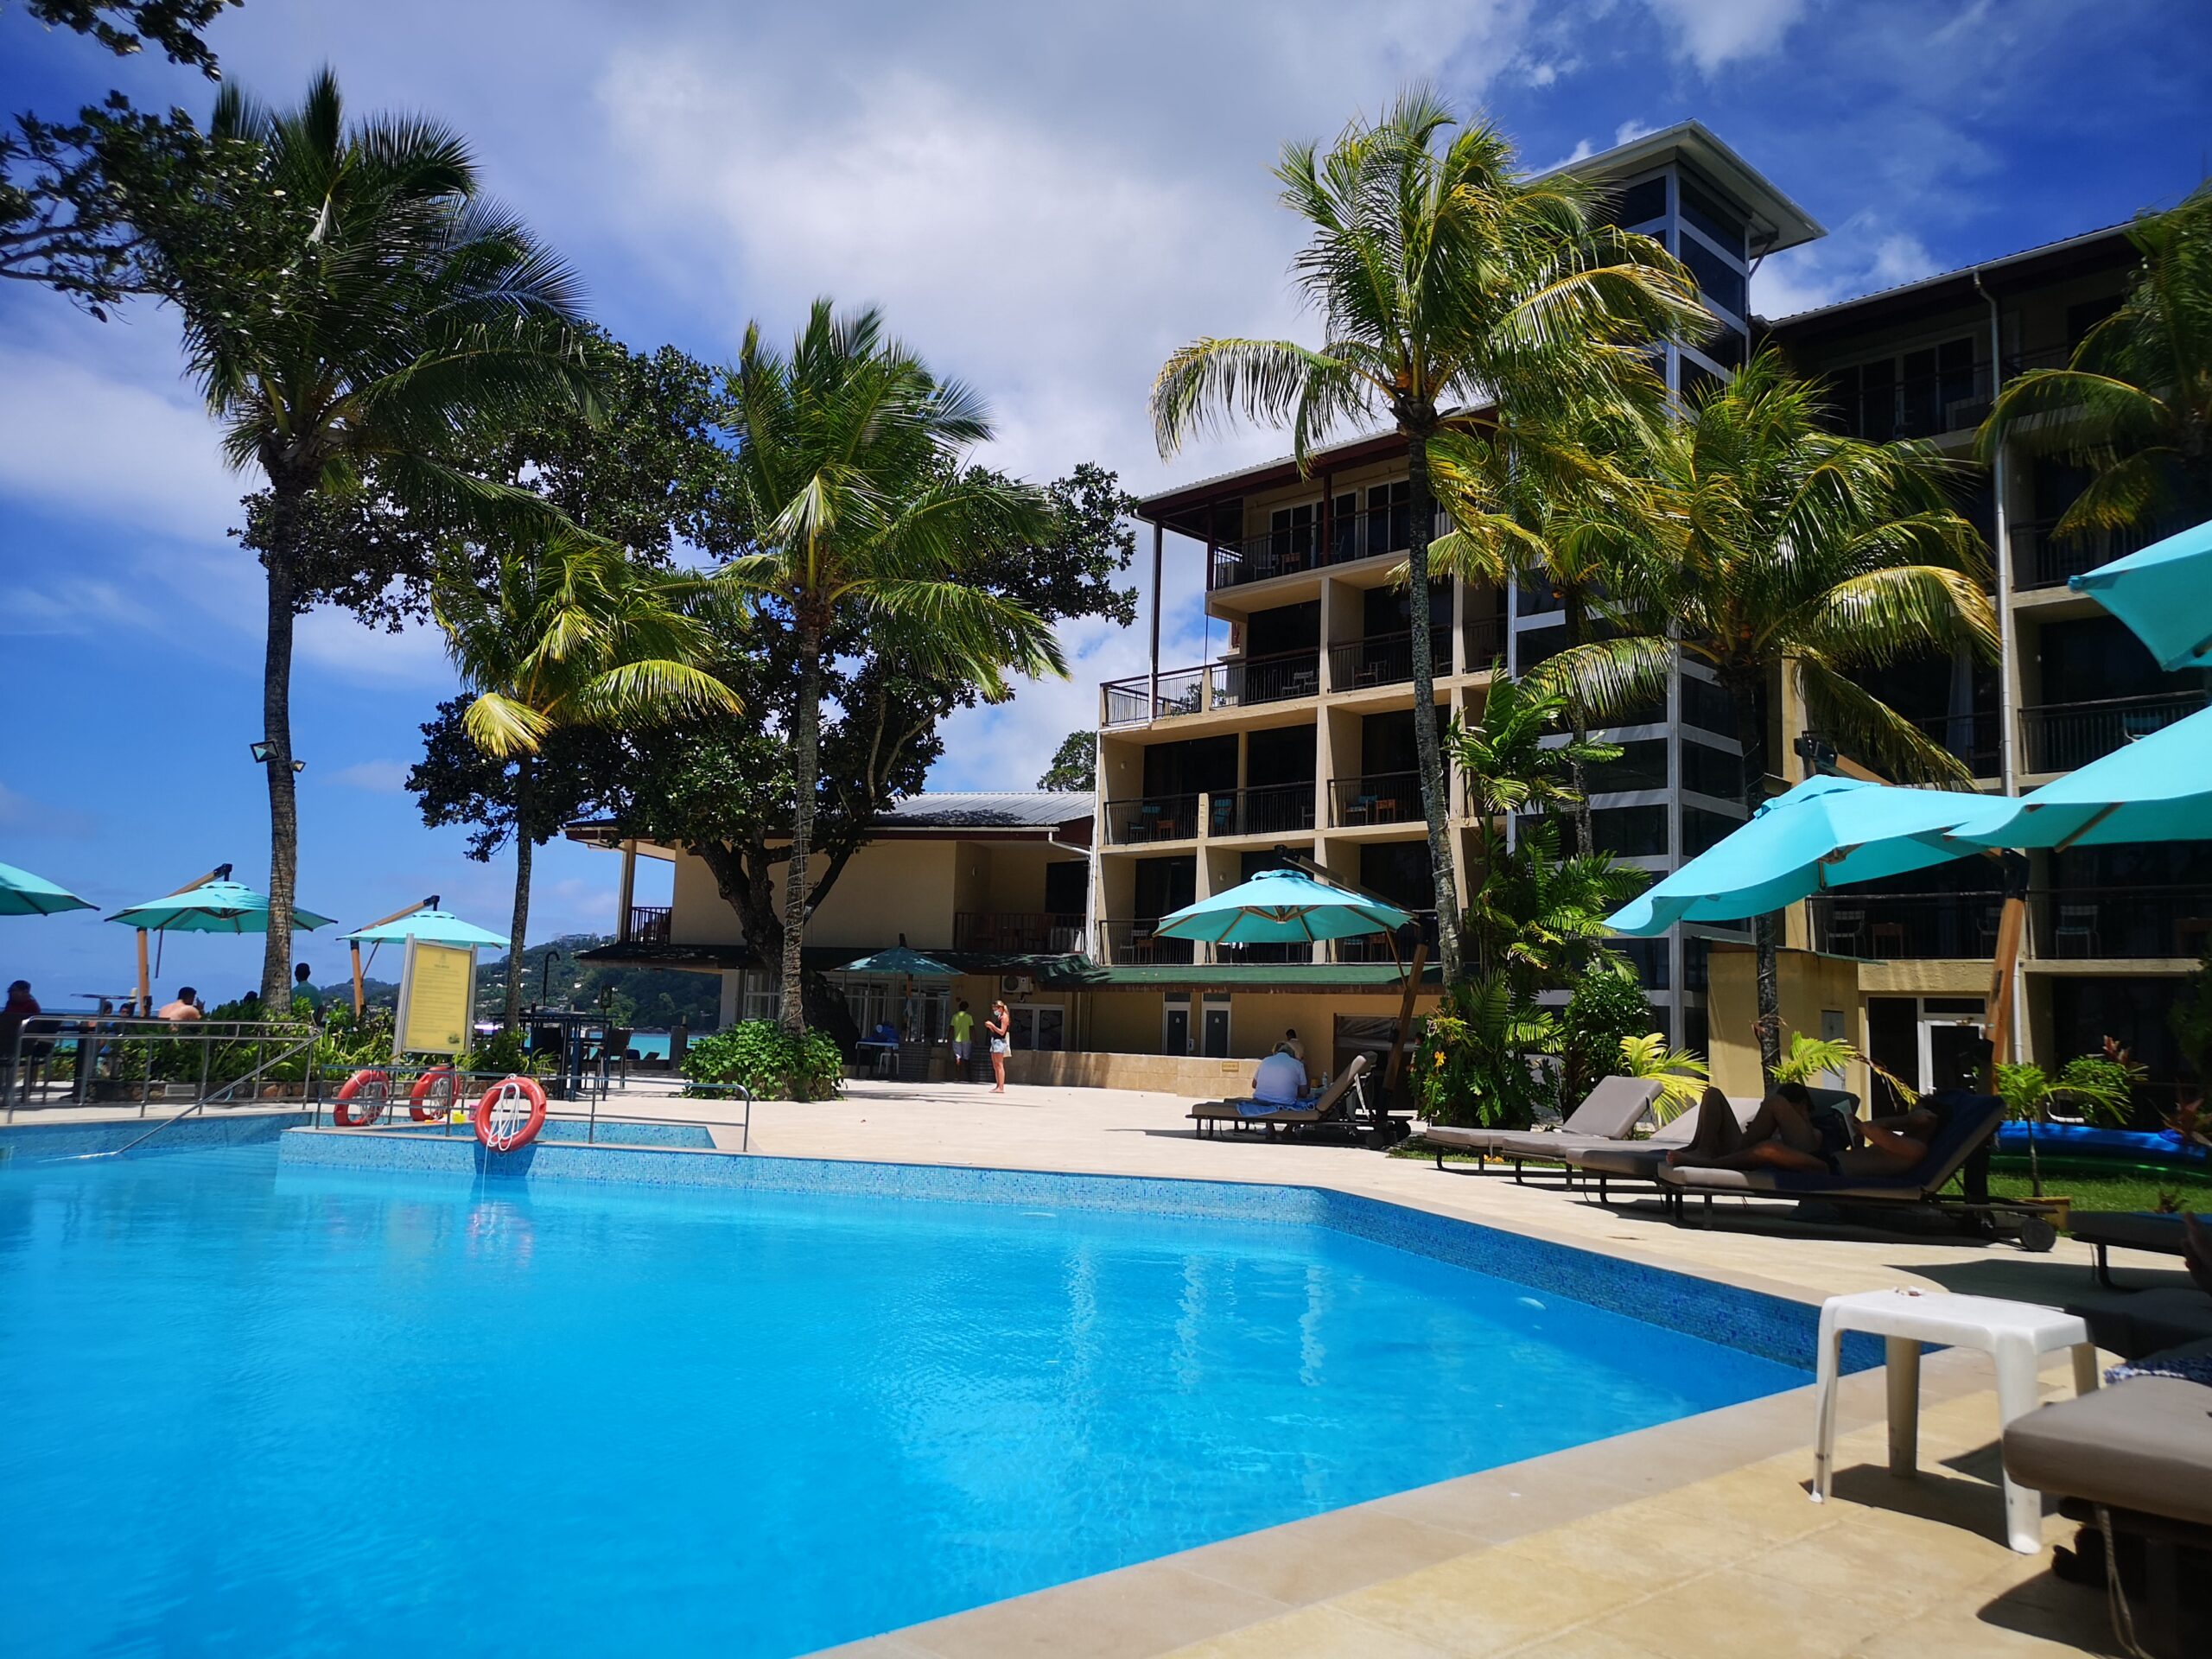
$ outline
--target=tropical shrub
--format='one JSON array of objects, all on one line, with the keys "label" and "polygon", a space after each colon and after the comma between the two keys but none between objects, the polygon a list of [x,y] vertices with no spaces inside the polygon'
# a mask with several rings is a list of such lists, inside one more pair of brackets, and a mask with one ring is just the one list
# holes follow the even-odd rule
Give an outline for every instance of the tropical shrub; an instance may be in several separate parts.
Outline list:
[{"label": "tropical shrub", "polygon": [[1529,1127],[1541,1106],[1548,1103],[1551,1089],[1533,1057],[1550,1052],[1558,1039],[1558,1020],[1503,976],[1476,976],[1447,987],[1437,1010],[1421,1023],[1412,1082],[1422,1116],[1433,1123],[1516,1128]]},{"label": "tropical shrub", "polygon": [[1618,1075],[1658,1081],[1662,1092],[1653,1107],[1654,1121],[1664,1124],[1700,1101],[1711,1079],[1707,1062],[1692,1051],[1670,1049],[1662,1033],[1652,1032],[1622,1039],[1617,1068]]},{"label": "tropical shrub", "polygon": [[1556,1072],[1559,1109],[1563,1116],[1585,1097],[1599,1079],[1618,1070],[1624,1042],[1651,1033],[1653,1012],[1638,980],[1610,963],[1599,962],[1580,977],[1559,1022],[1556,1052],[1560,1061]]},{"label": "tropical shrub", "polygon": [[[753,1020],[740,1023],[691,1041],[681,1069],[691,1085],[742,1085],[755,1096],[804,1100],[835,1097],[842,1077],[842,1058],[835,1042],[823,1031],[810,1029],[802,1037],[794,1037],[776,1022]],[[686,1094],[707,1094],[709,1089],[687,1087]]]}]

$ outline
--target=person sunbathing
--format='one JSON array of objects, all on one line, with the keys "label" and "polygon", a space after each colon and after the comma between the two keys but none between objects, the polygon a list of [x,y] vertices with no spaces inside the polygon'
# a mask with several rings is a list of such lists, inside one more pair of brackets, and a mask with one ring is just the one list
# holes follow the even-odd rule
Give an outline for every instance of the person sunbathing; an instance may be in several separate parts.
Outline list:
[{"label": "person sunbathing", "polygon": [[1669,1153],[1667,1161],[1673,1166],[1745,1169],[1769,1167],[1845,1177],[1884,1177],[1904,1174],[1923,1160],[1940,1120],[1924,1109],[1863,1123],[1840,1111],[1815,1108],[1802,1084],[1783,1084],[1764,1101],[1749,1122],[1739,1125],[1733,1109],[1717,1089],[1707,1089],[1691,1143]]}]

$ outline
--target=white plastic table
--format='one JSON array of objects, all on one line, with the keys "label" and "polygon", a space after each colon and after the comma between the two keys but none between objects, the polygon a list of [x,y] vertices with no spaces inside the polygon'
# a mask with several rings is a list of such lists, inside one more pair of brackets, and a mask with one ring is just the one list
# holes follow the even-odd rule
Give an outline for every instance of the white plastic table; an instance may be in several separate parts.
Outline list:
[{"label": "white plastic table", "polygon": [[[1815,1502],[1823,1502],[1830,1493],[1835,1433],[1835,1397],[1842,1335],[1853,1330],[1885,1338],[1890,1471],[1906,1478],[1916,1472],[1918,1383],[1921,1344],[1930,1344],[1979,1350],[1993,1356],[2001,1425],[2010,1423],[2037,1405],[2037,1376],[2044,1355],[2070,1349],[2077,1394],[2097,1387],[2096,1353],[2082,1318],[2038,1306],[1991,1298],[1898,1288],[1835,1296],[1824,1303],[1819,1321]],[[2042,1547],[2040,1494],[2016,1484],[2007,1472],[2003,1478],[2008,1545],[2018,1553],[2037,1554]]]}]

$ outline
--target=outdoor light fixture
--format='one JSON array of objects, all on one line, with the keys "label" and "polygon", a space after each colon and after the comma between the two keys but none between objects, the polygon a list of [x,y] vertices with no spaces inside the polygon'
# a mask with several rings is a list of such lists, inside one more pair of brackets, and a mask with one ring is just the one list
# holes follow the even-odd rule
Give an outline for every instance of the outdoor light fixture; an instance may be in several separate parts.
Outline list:
[{"label": "outdoor light fixture", "polygon": [[1806,763],[1809,772],[1817,775],[1836,775],[1838,752],[1833,743],[1814,732],[1808,731],[1793,741],[1793,752]]},{"label": "outdoor light fixture", "polygon": [[[273,746],[265,741],[254,741],[249,745],[252,759],[256,764],[266,764],[270,758],[270,752]],[[296,759],[291,762],[292,769],[296,773],[303,772],[305,766],[305,760]]]}]

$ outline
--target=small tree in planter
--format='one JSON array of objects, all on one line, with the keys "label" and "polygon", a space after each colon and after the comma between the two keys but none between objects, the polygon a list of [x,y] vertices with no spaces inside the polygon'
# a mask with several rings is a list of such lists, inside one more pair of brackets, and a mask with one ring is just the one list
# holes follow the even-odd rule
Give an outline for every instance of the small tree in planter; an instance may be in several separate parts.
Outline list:
[{"label": "small tree in planter", "polygon": [[2043,1198],[2036,1128],[2049,1120],[2053,1104],[2063,1100],[2080,1103],[2089,1116],[2101,1116],[2112,1122],[2123,1121],[2131,1098],[2126,1071],[2123,1065],[2101,1056],[2083,1056],[2069,1062],[2055,1080],[2037,1064],[1999,1062],[1995,1066],[1995,1090],[2004,1102],[2008,1120],[2026,1122],[2032,1197]]},{"label": "small tree in planter", "polygon": [[692,1040],[683,1064],[688,1094],[709,1094],[732,1084],[743,1085],[755,1098],[824,1099],[836,1097],[842,1076],[842,1056],[828,1033],[813,1028],[796,1038],[776,1022],[753,1020]]}]

